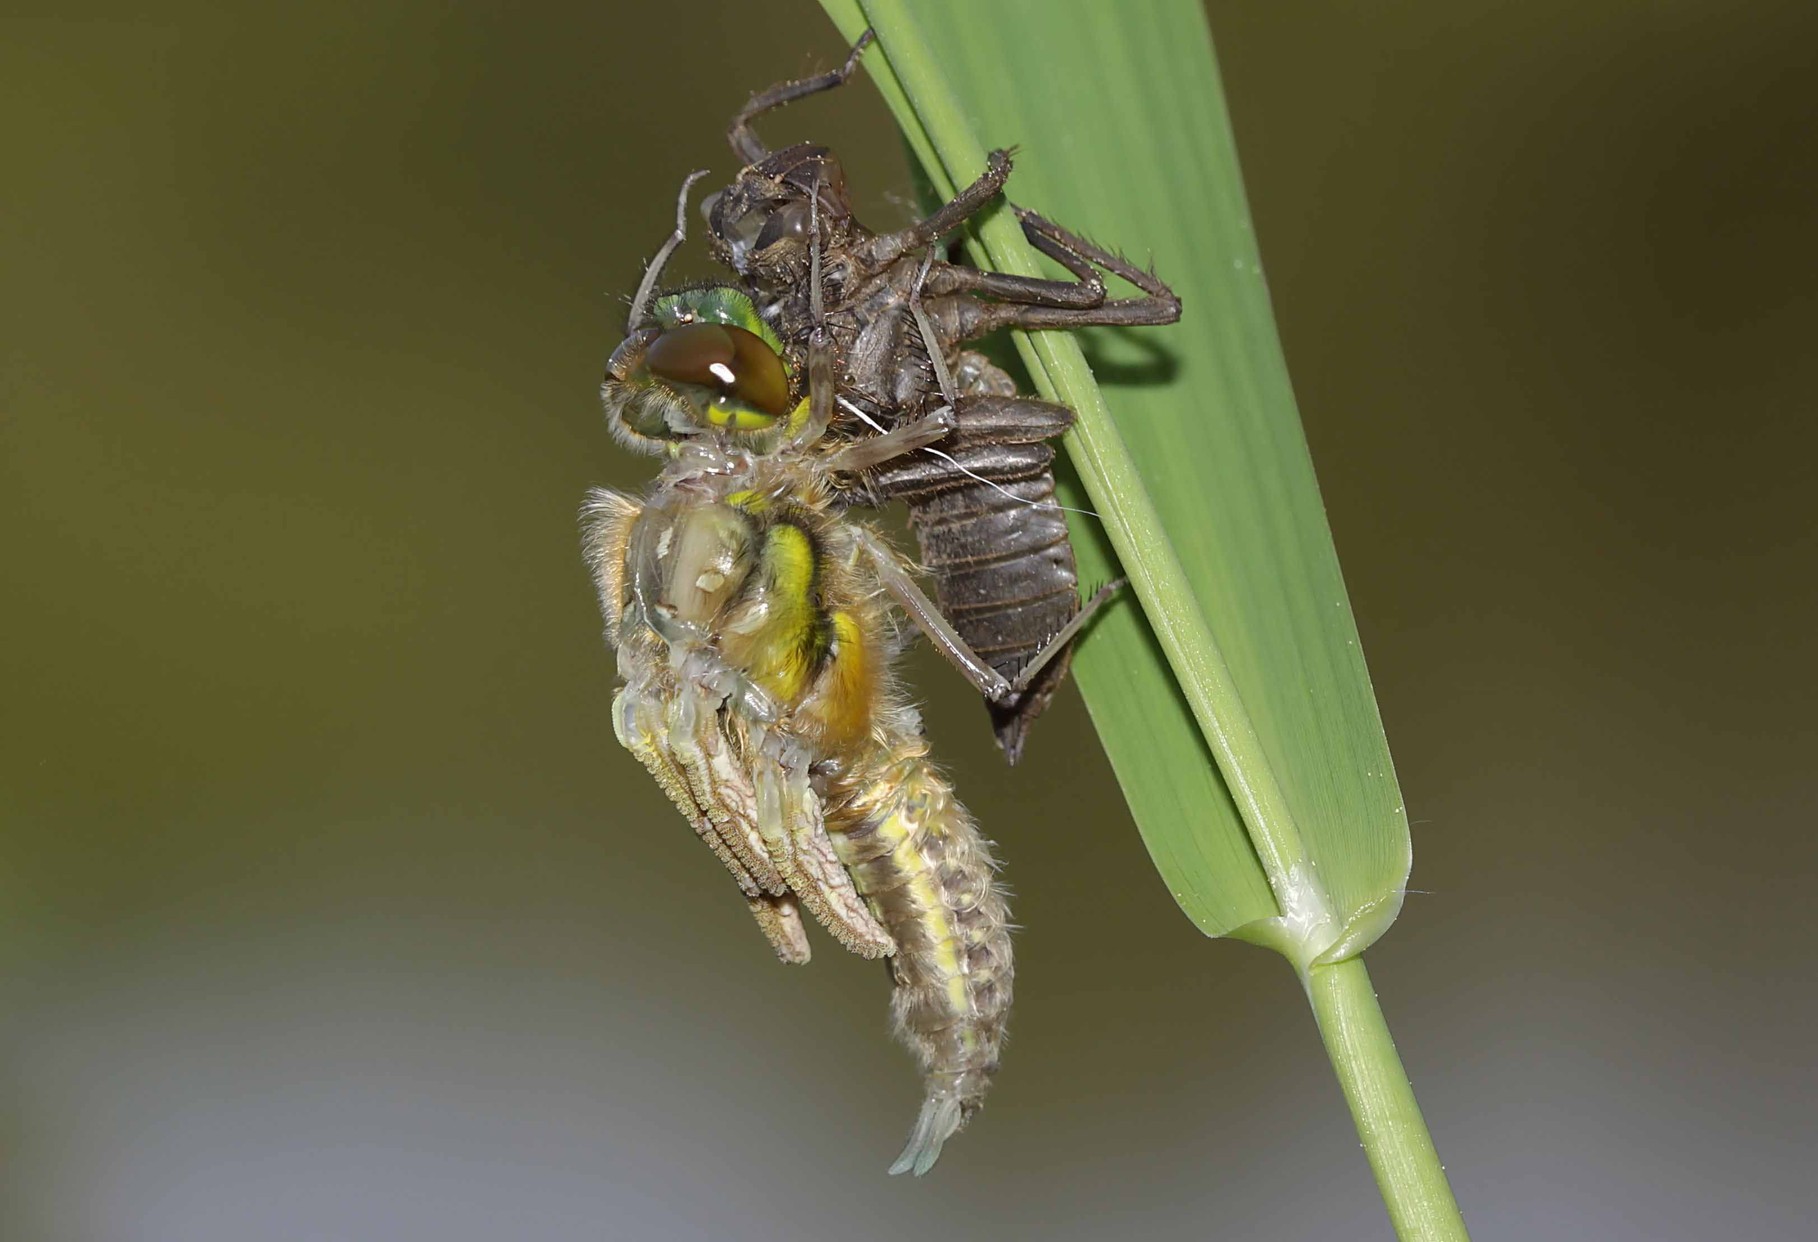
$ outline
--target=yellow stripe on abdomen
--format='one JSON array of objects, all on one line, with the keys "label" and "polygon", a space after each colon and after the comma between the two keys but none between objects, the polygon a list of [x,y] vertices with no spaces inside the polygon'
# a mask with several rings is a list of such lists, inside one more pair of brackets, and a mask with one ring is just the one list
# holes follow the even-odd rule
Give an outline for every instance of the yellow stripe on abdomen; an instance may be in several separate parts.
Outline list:
[{"label": "yellow stripe on abdomen", "polygon": [[995,1071],[1012,997],[1013,968],[1006,903],[994,884],[989,847],[944,782],[917,753],[910,751],[846,800],[828,822],[836,852],[899,949],[891,963],[896,984],[891,1006],[894,1032],[916,1054],[924,1073],[925,1093],[921,1115],[895,1171],[926,1170],[945,1140],[979,1107]]},{"label": "yellow stripe on abdomen", "polygon": [[859,801],[869,804],[870,813],[845,832],[835,832],[834,844],[860,892],[899,945],[897,969],[900,982],[938,1000],[946,1016],[957,1023],[963,1047],[976,1047],[977,1033],[972,1027],[975,1008],[969,985],[966,949],[940,876],[929,859],[929,841],[947,836],[946,826],[931,820],[931,812],[958,806],[923,786],[932,777],[919,762],[898,767]]}]

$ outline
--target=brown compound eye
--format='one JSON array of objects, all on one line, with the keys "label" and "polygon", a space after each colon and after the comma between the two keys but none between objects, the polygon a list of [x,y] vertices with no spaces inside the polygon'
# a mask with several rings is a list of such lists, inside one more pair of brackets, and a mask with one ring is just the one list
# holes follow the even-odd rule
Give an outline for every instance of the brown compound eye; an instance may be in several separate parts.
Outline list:
[{"label": "brown compound eye", "polygon": [[789,412],[789,380],[780,356],[761,338],[738,326],[709,323],[693,323],[670,328],[650,344],[645,363],[653,374],[672,381],[704,387],[770,416],[781,417]]},{"label": "brown compound eye", "polygon": [[786,239],[803,239],[808,235],[810,224],[810,205],[802,200],[784,204],[770,214],[756,240],[755,249],[761,252],[777,242]]}]

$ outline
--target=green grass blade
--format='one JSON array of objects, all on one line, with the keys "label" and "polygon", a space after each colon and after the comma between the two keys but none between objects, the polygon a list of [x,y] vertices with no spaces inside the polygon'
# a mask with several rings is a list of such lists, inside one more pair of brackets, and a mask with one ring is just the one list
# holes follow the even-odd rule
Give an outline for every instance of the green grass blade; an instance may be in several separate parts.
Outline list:
[{"label": "green grass blade", "polygon": [[[1016,199],[1112,245],[1148,248],[1188,307],[1182,325],[1140,333],[1045,333],[1016,343],[1039,389],[1080,414],[1067,448],[1103,525],[1074,524],[1084,572],[1130,576],[1143,610],[1114,612],[1082,647],[1074,668],[1150,853],[1181,906],[1207,934],[1234,934],[1277,947],[1299,971],[1395,1228],[1404,1239],[1463,1239],[1467,1234],[1359,956],[1399,912],[1411,858],[1406,819],[1272,320],[1204,15],[1190,0],[1108,5],[1092,0],[919,0],[822,0],[849,39],[870,24],[881,40],[866,62],[937,193],[949,194],[984,168],[981,140],[1025,144],[1012,192]],[[978,263],[1033,274],[1041,266],[1011,217],[1000,211],[979,221],[967,244]],[[1116,422],[1086,360],[1087,350],[1110,381]]]},{"label": "green grass blade", "polygon": [[[948,195],[984,167],[978,134],[1028,144],[1015,197],[1115,245],[1144,241],[1185,300],[1189,317],[1159,342],[1128,333],[1042,334],[1016,342],[1039,389],[1080,413],[1068,448],[1104,527],[1075,526],[1085,571],[1109,572],[1108,541],[1141,600],[1147,628],[1128,610],[1091,636],[1075,668],[1148,848],[1180,905],[1208,933],[1242,935],[1282,950],[1300,974],[1395,1228],[1404,1239],[1465,1239],[1465,1228],[1359,956],[1399,912],[1411,858],[1406,820],[1272,321],[1203,12],[1185,0],[1111,7],[1088,0],[1001,0],[987,7],[923,0],[912,14],[901,0],[822,0],[848,38],[873,25],[882,45],[867,63],[937,192]],[[1000,211],[980,221],[968,243],[977,261],[1006,271],[1040,270],[1013,220]],[[1116,423],[1079,345],[1084,341],[1108,373],[1134,382],[1147,358],[1152,382],[1115,384]]]},{"label": "green grass blade", "polygon": [[[1086,575],[1112,573],[1106,541],[1132,580],[1150,626],[1120,609],[1083,646],[1077,666],[1081,686],[1152,856],[1184,910],[1209,934],[1237,934],[1282,948],[1303,970],[1359,952],[1394,919],[1410,864],[1406,821],[1272,322],[1203,16],[1189,3],[1107,6],[1083,0],[975,5],[933,0],[909,8],[893,0],[829,3],[845,33],[876,25],[882,48],[866,60],[938,189],[947,191],[983,168],[979,140],[1021,146],[1012,195],[1102,242],[1150,254],[1187,303],[1182,324],[1135,333],[1040,334],[1020,344],[1038,386],[1081,414],[1068,446],[1102,524],[1076,525]],[[977,229],[981,259],[1006,270],[1041,270],[1010,215],[998,211]],[[1082,356],[1081,343],[1111,376],[1113,420]]]},{"label": "green grass blade", "polygon": [[[1468,1236],[1359,956],[1399,912],[1411,859],[1406,819],[1273,324],[1204,16],[1189,0],[1110,6],[1091,0],[920,0],[912,13],[902,0],[822,0],[849,39],[870,24],[881,39],[867,63],[937,193],[949,194],[984,168],[980,139],[1027,144],[1014,197],[1113,245],[1147,245],[1188,306],[1185,322],[1156,334],[1040,334],[1016,343],[1039,389],[1080,414],[1067,447],[1104,528],[1075,524],[1083,571],[1107,573],[1115,562],[1131,577],[1148,626],[1123,609],[1086,642],[1074,667],[1149,851],[1182,908],[1209,934],[1235,934],[1277,947],[1299,972],[1397,1233],[1405,1239],[1458,1240]],[[1000,211],[980,220],[967,243],[978,263],[1033,274],[1041,268],[1011,217]],[[1081,342],[1111,377],[1119,417],[1114,423]]]}]

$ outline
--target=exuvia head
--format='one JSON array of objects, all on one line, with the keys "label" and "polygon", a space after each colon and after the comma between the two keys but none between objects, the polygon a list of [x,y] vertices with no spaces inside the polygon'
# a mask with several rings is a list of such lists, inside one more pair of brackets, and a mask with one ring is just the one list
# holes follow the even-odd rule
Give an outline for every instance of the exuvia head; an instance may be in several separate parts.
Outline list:
[{"label": "exuvia head", "polygon": [[843,168],[829,148],[800,143],[769,156],[743,170],[732,186],[703,200],[702,209],[717,254],[744,278],[761,277],[765,270],[790,270],[806,264],[812,226],[818,224],[822,246],[839,245],[850,227],[851,215]]},{"label": "exuvia head", "polygon": [[758,314],[749,297],[736,287],[711,285],[664,294],[655,299],[645,320],[616,348],[609,362],[601,391],[610,429],[619,441],[635,451],[661,454],[690,439],[716,435],[753,452],[769,453],[800,428],[807,416],[807,401],[798,397],[777,336]]}]

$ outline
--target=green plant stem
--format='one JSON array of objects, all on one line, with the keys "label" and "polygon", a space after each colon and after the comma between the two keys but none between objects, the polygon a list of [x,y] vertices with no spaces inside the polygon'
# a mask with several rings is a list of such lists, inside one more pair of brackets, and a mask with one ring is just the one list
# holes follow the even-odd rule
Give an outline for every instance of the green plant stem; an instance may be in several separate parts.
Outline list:
[{"label": "green plant stem", "polygon": [[1342,1088],[1383,1199],[1399,1238],[1412,1242],[1444,1242],[1468,1238],[1465,1225],[1399,1057],[1361,956],[1334,964],[1315,967],[1306,978],[1307,990],[1327,1052]]}]

